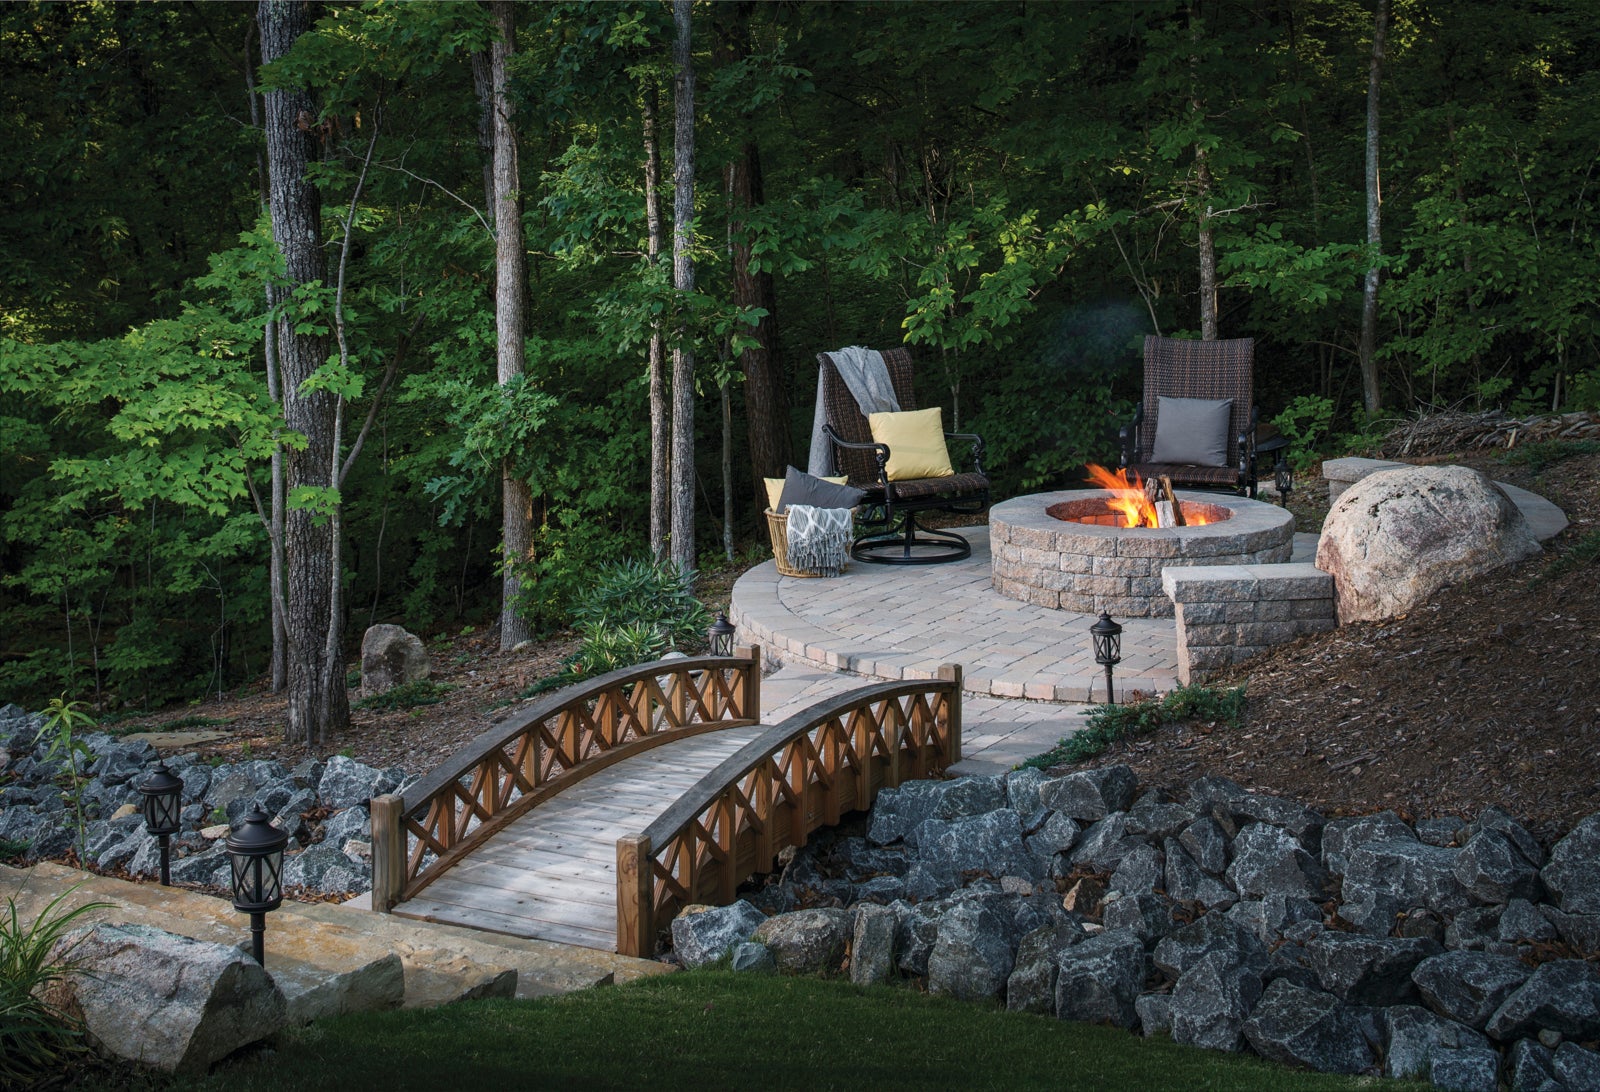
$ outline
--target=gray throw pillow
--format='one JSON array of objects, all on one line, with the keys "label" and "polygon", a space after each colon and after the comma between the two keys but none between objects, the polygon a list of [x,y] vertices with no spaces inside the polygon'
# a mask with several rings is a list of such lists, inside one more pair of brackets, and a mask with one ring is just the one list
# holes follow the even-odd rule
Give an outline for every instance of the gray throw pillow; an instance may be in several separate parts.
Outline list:
[{"label": "gray throw pillow", "polygon": [[790,505],[797,504],[823,508],[852,508],[859,504],[864,495],[864,491],[850,486],[831,483],[790,466],[786,472],[785,480],[776,511],[783,514]]},{"label": "gray throw pillow", "polygon": [[1212,400],[1161,396],[1158,400],[1157,427],[1151,458],[1151,462],[1216,467],[1226,466],[1229,420],[1233,399]]}]

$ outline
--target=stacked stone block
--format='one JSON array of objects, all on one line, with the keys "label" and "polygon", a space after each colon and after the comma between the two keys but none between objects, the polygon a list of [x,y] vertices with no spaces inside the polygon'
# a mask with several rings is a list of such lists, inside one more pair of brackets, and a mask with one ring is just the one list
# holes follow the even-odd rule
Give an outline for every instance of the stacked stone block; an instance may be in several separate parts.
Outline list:
[{"label": "stacked stone block", "polygon": [[1223,565],[1170,568],[1163,572],[1163,587],[1175,608],[1180,680],[1186,684],[1203,681],[1207,676],[1269,648],[1306,634],[1330,631],[1336,627],[1333,578],[1308,563],[1264,565]]}]

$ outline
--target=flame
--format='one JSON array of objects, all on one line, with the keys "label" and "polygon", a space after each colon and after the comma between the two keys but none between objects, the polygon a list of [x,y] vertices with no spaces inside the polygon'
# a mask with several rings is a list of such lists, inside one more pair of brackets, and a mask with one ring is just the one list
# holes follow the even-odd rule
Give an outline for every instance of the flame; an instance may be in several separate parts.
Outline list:
[{"label": "flame", "polygon": [[[1112,493],[1105,503],[1108,509],[1123,516],[1125,527],[1159,527],[1157,512],[1146,495],[1144,482],[1136,471],[1119,470],[1114,472],[1096,464],[1088,464],[1087,469],[1089,482]],[[1206,518],[1191,512],[1188,506],[1184,511],[1188,526],[1198,526],[1209,522]]]}]

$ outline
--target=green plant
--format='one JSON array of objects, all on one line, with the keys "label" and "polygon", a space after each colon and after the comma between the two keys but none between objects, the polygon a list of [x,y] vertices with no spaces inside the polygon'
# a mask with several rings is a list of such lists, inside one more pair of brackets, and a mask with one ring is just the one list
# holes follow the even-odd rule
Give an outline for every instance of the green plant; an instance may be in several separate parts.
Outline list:
[{"label": "green plant", "polygon": [[62,798],[73,807],[78,837],[78,854],[80,862],[85,858],[86,824],[82,803],[82,793],[87,784],[87,771],[94,759],[92,751],[78,735],[79,730],[94,726],[94,718],[85,711],[86,702],[70,701],[63,695],[51,700],[45,708],[46,720],[41,733],[52,740],[45,758],[62,760],[67,768],[63,776],[68,786]]},{"label": "green plant", "polygon": [[1600,564],[1600,530],[1589,530],[1561,555],[1550,562],[1538,579],[1544,581],[1553,580],[1580,568]]},{"label": "green plant", "polygon": [[20,861],[25,858],[31,847],[30,842],[6,838],[0,838],[0,863],[6,863]]},{"label": "green plant", "polygon": [[1584,440],[1556,440],[1524,444],[1504,453],[1500,460],[1508,464],[1528,467],[1537,474],[1541,474],[1551,466],[1570,458],[1588,455],[1600,454],[1600,441]]},{"label": "green plant", "polygon": [[579,597],[572,614],[574,627],[585,633],[637,624],[653,627],[674,647],[700,648],[712,618],[706,608],[689,590],[695,573],[682,573],[672,562],[634,559],[603,566],[598,573],[595,584]]},{"label": "green plant", "polygon": [[84,1051],[81,1023],[39,997],[45,987],[74,973],[78,969],[70,948],[53,955],[57,943],[78,918],[110,904],[94,902],[66,910],[63,905],[76,886],[56,896],[30,924],[23,925],[14,899],[6,899],[6,913],[0,916],[0,1087],[24,1087],[61,1068],[71,1055]]},{"label": "green plant", "polygon": [[423,678],[395,687],[383,693],[369,696],[355,703],[356,708],[383,711],[391,711],[411,708],[416,706],[437,704],[455,687],[449,684],[439,683],[431,679]]},{"label": "green plant", "polygon": [[1050,751],[1027,760],[1021,765],[1043,769],[1096,757],[1119,739],[1152,731],[1166,724],[1191,719],[1225,723],[1234,729],[1240,725],[1246,695],[1242,687],[1223,690],[1193,684],[1175,689],[1164,697],[1117,705],[1100,705],[1091,710],[1083,729],[1062,741]]},{"label": "green plant", "polygon": [[225,808],[218,806],[214,808],[209,817],[212,825],[222,825],[228,823],[228,817]]},{"label": "green plant", "polygon": [[1317,461],[1319,443],[1326,437],[1333,416],[1334,404],[1330,399],[1319,396],[1299,396],[1288,403],[1287,407],[1271,421],[1290,442],[1287,459],[1297,472],[1308,472]]}]

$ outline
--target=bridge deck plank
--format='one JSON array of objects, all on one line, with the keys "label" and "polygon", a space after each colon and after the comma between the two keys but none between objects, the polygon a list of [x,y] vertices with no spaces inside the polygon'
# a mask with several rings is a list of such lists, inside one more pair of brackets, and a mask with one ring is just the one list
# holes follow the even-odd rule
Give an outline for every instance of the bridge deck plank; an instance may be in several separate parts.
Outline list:
[{"label": "bridge deck plank", "polygon": [[759,725],[722,730],[685,739],[617,763],[559,794],[516,821],[412,899],[394,907],[397,914],[509,934],[614,951],[616,938],[616,840],[643,830],[704,775],[763,730]]}]

